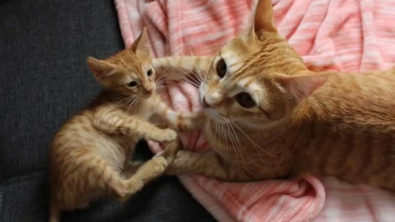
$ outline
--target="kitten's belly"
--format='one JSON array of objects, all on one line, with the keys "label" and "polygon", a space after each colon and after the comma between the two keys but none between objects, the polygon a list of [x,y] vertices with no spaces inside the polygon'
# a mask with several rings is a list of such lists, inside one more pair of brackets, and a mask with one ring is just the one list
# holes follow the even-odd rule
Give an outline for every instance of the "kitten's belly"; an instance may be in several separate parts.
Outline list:
[{"label": "kitten's belly", "polygon": [[[78,152],[78,150],[87,150],[93,154],[98,156],[102,158],[107,161],[109,165],[115,169],[122,169],[126,156],[125,150],[126,141],[113,136],[111,136],[96,129],[92,126],[90,118],[83,116],[77,116],[70,122],[78,122],[78,124],[71,124],[65,125],[63,131],[62,129],[62,134],[56,136],[55,141],[62,145],[56,148],[59,152],[64,152],[67,157],[67,153],[72,152]],[[135,146],[135,142],[130,139],[129,146]]]}]

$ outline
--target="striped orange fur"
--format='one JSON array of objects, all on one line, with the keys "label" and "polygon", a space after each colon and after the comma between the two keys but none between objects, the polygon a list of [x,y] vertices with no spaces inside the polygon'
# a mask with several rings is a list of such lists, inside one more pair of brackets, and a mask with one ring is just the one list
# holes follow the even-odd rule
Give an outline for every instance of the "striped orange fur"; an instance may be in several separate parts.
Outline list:
[{"label": "striped orange fur", "polygon": [[[174,159],[178,146],[175,141],[177,136],[175,131],[171,129],[162,129],[149,122],[152,116],[157,115],[162,117],[166,124],[175,129],[180,128],[188,128],[188,121],[184,122],[183,116],[169,109],[156,92],[157,87],[155,73],[150,63],[149,44],[145,30],[140,37],[136,40],[131,49],[126,49],[107,59],[103,60],[88,58],[87,62],[96,79],[103,85],[104,89],[98,97],[86,108],[66,122],[56,135],[50,149],[49,162],[50,208],[50,222],[60,221],[60,210],[70,210],[87,207],[90,202],[102,196],[114,196],[122,201],[141,189],[146,183],[162,174],[169,163]],[[136,144],[140,139],[147,139],[162,142],[170,142],[163,153],[157,156],[140,166],[130,162],[130,158]]]},{"label": "striped orange fur", "polygon": [[244,181],[296,177],[306,174],[333,176],[355,183],[364,183],[388,189],[395,190],[395,140],[395,100],[391,97],[395,92],[395,69],[357,74],[353,73],[315,72],[308,69],[302,59],[277,31],[274,25],[270,0],[260,0],[257,6],[253,27],[249,32],[241,34],[224,46],[215,57],[199,57],[194,61],[193,57],[160,58],[153,61],[153,65],[160,70],[179,69],[183,70],[173,77],[180,78],[187,78],[186,71],[200,71],[202,82],[199,87],[199,98],[207,118],[200,126],[204,131],[213,151],[198,153],[183,150],[178,152],[175,160],[168,169],[168,174],[196,173],[231,181]]}]

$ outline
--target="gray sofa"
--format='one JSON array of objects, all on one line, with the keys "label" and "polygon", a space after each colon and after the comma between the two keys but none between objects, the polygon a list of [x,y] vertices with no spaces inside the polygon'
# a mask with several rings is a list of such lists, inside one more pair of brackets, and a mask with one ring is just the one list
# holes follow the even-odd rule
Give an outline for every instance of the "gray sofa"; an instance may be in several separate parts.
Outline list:
[{"label": "gray sofa", "polygon": [[[0,0],[0,127],[0,222],[37,222],[47,221],[48,215],[47,170],[47,152],[53,136],[64,121],[79,110],[101,90],[88,71],[85,62],[87,56],[105,57],[123,48],[113,0]],[[207,222],[215,220],[191,196],[180,184],[175,177],[162,177],[148,186],[126,203],[120,204],[111,199],[101,201],[92,205],[90,209],[64,213],[62,221],[84,222],[91,221],[148,221],[202,221]],[[149,158],[150,154],[144,142],[139,145],[138,152],[139,158]]]}]

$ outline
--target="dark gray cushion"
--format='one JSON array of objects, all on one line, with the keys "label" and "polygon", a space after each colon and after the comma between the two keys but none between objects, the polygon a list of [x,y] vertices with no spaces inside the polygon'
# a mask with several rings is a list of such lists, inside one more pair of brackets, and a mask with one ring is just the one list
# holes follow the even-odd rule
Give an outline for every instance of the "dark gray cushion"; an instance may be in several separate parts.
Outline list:
[{"label": "dark gray cushion", "polygon": [[[93,98],[100,89],[86,67],[85,60],[88,55],[100,57],[108,56],[124,47],[119,32],[113,0],[13,0],[0,3],[0,171],[0,221],[4,222],[47,221],[48,212],[47,171],[47,151],[54,135],[64,121],[83,107]],[[88,210],[66,213],[62,221],[213,221],[212,217],[196,202],[174,177],[164,177],[149,186],[127,203],[123,205],[111,200],[103,201],[95,204]],[[146,147],[141,145],[141,149],[147,151]]]},{"label": "dark gray cushion", "polygon": [[[175,178],[167,177],[163,177],[151,183],[135,196],[124,204],[118,203],[111,199],[102,200],[92,204],[89,209],[63,213],[61,222],[123,222],[129,221],[156,222],[165,221],[163,222],[178,221],[182,222],[189,221],[214,221],[190,196]],[[0,194],[2,194],[0,205],[1,209],[0,213],[2,222],[40,222],[48,220],[48,198],[46,176],[44,172],[40,172],[14,178],[6,181],[0,188]]]}]

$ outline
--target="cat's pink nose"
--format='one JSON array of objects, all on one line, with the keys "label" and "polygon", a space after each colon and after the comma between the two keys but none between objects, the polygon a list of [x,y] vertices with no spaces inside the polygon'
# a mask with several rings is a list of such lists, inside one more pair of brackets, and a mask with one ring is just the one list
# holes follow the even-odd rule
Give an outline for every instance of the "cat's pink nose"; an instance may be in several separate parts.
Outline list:
[{"label": "cat's pink nose", "polygon": [[205,97],[203,97],[203,105],[202,103],[204,109],[205,108],[212,108],[212,106],[208,103],[207,102]]}]

